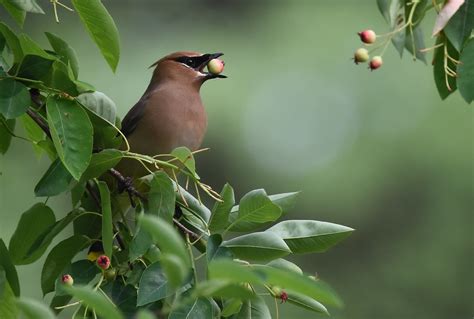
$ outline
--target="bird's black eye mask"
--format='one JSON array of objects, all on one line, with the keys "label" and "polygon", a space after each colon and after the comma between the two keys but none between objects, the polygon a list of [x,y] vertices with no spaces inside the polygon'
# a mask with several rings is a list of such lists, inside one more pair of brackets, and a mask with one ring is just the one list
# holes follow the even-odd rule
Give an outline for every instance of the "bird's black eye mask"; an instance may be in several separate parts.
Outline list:
[{"label": "bird's black eye mask", "polygon": [[210,59],[210,55],[209,54],[205,54],[201,56],[190,57],[186,56],[182,56],[175,59],[176,62],[182,63],[194,69],[198,69],[207,64]]}]

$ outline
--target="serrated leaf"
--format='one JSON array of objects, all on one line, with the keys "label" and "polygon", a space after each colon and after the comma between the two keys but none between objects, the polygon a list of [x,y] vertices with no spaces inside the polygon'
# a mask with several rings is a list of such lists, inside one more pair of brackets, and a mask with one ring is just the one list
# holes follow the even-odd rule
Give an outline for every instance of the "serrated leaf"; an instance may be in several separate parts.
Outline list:
[{"label": "serrated leaf", "polygon": [[460,62],[457,69],[457,85],[460,92],[462,96],[467,103],[471,103],[474,98],[474,39],[470,39],[464,47],[461,53],[459,60]]},{"label": "serrated leaf", "polygon": [[120,56],[120,44],[118,31],[112,17],[110,15],[105,7],[100,0],[72,0],[73,5],[90,35],[99,48],[106,61],[114,72],[115,72]]},{"label": "serrated leaf", "polygon": [[324,252],[348,236],[353,232],[353,229],[348,227],[336,224],[311,220],[288,220],[279,223],[265,231],[266,232],[272,233],[284,240],[293,253],[301,253]]},{"label": "serrated leaf", "polygon": [[54,196],[59,194],[68,190],[71,182],[73,178],[67,169],[65,168],[60,159],[56,159],[51,165],[39,181],[35,187],[34,192],[37,197],[48,196]]},{"label": "serrated leaf", "polygon": [[92,125],[86,113],[74,100],[62,99],[51,95],[47,100],[47,113],[48,123],[50,128],[53,141],[59,156],[65,166],[76,180],[79,180],[82,174],[87,168],[91,159],[92,147]]},{"label": "serrated leaf", "polygon": [[28,254],[31,248],[39,237],[55,223],[55,217],[53,211],[47,206],[42,203],[38,203],[22,214],[22,215],[15,231],[10,239],[9,248],[10,255],[14,264],[19,265],[28,264],[34,262],[43,253],[39,251],[32,255]]},{"label": "serrated leaf", "polygon": [[285,256],[292,252],[284,240],[272,232],[255,232],[230,239],[222,243],[222,246],[229,248],[231,250],[235,257],[246,260],[267,261]]},{"label": "serrated leaf", "polygon": [[66,291],[75,297],[80,300],[91,309],[95,310],[96,313],[105,319],[120,319],[124,318],[120,311],[116,308],[114,304],[103,295],[99,292],[90,287],[86,286],[74,286],[63,287]]},{"label": "serrated leaf", "polygon": [[44,263],[41,275],[41,287],[44,296],[49,292],[54,291],[55,281],[60,277],[61,273],[71,262],[74,256],[80,251],[86,248],[90,241],[87,237],[80,235],[74,235],[66,239],[57,244],[49,253]]},{"label": "serrated leaf", "polygon": [[27,319],[55,319],[56,317],[52,310],[46,305],[36,300],[24,297],[17,300],[17,305],[18,307]]},{"label": "serrated leaf", "polygon": [[229,184],[225,184],[220,194],[221,198],[222,198],[222,202],[216,202],[211,212],[211,217],[209,223],[209,231],[213,232],[225,229],[229,222],[228,220],[230,212],[235,203],[234,189]]},{"label": "serrated leaf", "polygon": [[21,83],[10,78],[0,79],[0,112],[6,119],[10,119],[18,117],[26,112],[31,102],[30,95],[26,86]]}]

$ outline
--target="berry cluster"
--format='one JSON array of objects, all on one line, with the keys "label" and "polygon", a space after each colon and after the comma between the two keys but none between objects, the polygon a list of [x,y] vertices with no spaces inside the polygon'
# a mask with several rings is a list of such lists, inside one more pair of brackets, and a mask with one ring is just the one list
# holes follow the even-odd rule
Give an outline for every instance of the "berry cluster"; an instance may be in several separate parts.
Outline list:
[{"label": "berry cluster", "polygon": [[[369,61],[369,69],[373,71],[381,67],[383,62],[382,57],[380,56],[374,56],[370,60],[369,50],[364,48],[360,48],[355,51],[353,59],[355,64],[364,63]],[[377,37],[376,33],[372,30],[368,29],[358,33],[361,41],[365,44],[370,45],[376,42]]]}]

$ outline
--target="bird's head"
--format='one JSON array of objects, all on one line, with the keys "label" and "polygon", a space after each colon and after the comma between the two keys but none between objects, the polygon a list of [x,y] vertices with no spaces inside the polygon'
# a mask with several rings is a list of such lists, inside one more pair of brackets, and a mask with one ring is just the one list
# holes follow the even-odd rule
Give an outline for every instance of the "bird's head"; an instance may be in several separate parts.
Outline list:
[{"label": "bird's head", "polygon": [[157,61],[150,67],[156,67],[154,71],[154,75],[153,77],[155,81],[170,80],[180,81],[182,83],[187,83],[197,85],[199,88],[206,80],[217,78],[226,78],[226,75],[208,73],[204,70],[208,63],[210,61],[223,55],[223,53],[209,53],[205,54],[189,51],[182,51],[170,54]]}]

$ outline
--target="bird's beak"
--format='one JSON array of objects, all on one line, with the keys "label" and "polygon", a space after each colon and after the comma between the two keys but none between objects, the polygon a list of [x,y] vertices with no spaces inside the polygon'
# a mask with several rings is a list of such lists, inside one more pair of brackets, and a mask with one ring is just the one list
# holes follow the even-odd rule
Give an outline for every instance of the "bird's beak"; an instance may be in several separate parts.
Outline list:
[{"label": "bird's beak", "polygon": [[227,76],[220,74],[213,74],[209,72],[205,72],[204,70],[208,63],[213,59],[219,58],[221,56],[225,54],[221,53],[211,53],[213,54],[208,53],[201,56],[200,59],[202,59],[202,63],[197,67],[194,69],[199,72],[203,75],[206,80],[208,79],[221,78],[227,78]]}]

